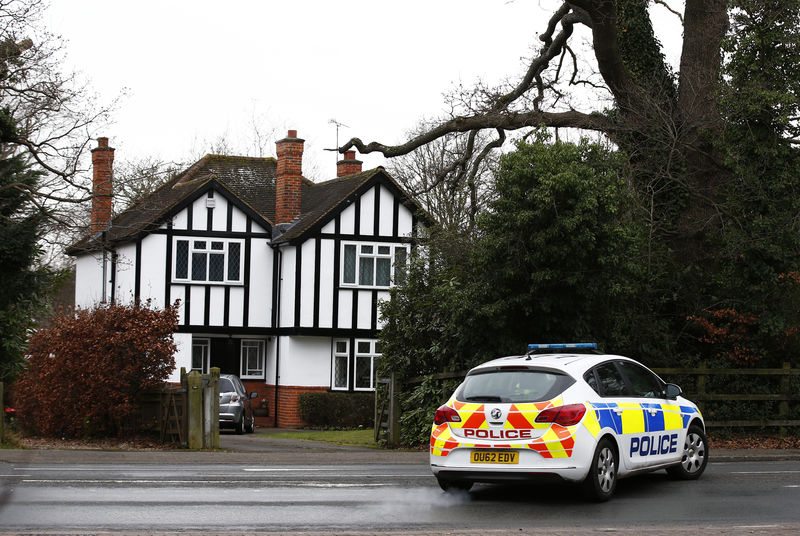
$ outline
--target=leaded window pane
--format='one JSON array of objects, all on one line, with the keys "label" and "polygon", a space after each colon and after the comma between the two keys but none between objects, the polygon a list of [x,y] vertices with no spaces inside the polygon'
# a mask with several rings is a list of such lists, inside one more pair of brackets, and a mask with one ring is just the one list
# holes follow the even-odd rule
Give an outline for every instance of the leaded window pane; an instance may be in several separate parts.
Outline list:
[{"label": "leaded window pane", "polygon": [[192,253],[192,280],[197,281],[206,281],[206,271],[207,253]]},{"label": "leaded window pane", "polygon": [[368,257],[361,257],[359,260],[359,284],[369,286],[373,285],[374,269],[374,258]]},{"label": "leaded window pane", "polygon": [[187,279],[188,275],[189,257],[188,258],[189,242],[185,240],[179,240],[176,244],[175,269],[175,279]]},{"label": "leaded window pane", "polygon": [[336,341],[335,346],[335,352],[338,354],[346,354],[347,352],[347,342],[345,341]]},{"label": "leaded window pane", "polygon": [[348,244],[344,246],[343,281],[344,284],[355,284],[356,249],[355,245]]},{"label": "leaded window pane", "polygon": [[372,254],[373,252],[373,246],[369,245],[362,245],[361,248],[361,253],[364,254]]},{"label": "leaded window pane", "polygon": [[224,254],[209,254],[209,281],[224,281]]},{"label": "leaded window pane", "polygon": [[334,386],[337,388],[347,388],[347,356],[336,356],[334,363]]},{"label": "leaded window pane", "polygon": [[357,348],[357,352],[360,354],[365,354],[370,353],[371,349],[371,345],[369,341],[359,341],[358,344]]},{"label": "leaded window pane", "polygon": [[370,388],[371,384],[372,356],[356,356],[355,385],[356,388]]},{"label": "leaded window pane", "polygon": [[404,247],[400,247],[395,250],[395,258],[394,273],[395,283],[399,285],[405,282],[407,267],[406,268],[407,255],[407,251]]},{"label": "leaded window pane", "polygon": [[205,250],[206,248],[206,241],[194,241],[194,243],[193,248],[197,250]]},{"label": "leaded window pane", "polygon": [[375,282],[376,286],[390,286],[390,276],[391,262],[390,258],[376,258],[376,280]]},{"label": "leaded window pane", "polygon": [[381,255],[390,255],[391,250],[390,246],[378,246],[378,254]]},{"label": "leaded window pane", "polygon": [[214,250],[223,250],[224,248],[224,244],[223,242],[219,242],[215,241],[211,243],[211,249]]},{"label": "leaded window pane", "polygon": [[228,275],[227,279],[230,281],[239,281],[240,277],[241,253],[241,244],[237,242],[231,242],[228,246]]}]

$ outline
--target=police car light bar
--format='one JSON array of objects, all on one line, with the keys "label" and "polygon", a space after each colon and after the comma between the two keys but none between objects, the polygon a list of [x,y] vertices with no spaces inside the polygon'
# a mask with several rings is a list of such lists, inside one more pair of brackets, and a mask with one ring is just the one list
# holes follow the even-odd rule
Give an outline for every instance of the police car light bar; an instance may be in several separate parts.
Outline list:
[{"label": "police car light bar", "polygon": [[564,349],[568,348],[585,349],[597,349],[597,343],[550,343],[548,344],[528,344],[528,350],[545,349]]}]

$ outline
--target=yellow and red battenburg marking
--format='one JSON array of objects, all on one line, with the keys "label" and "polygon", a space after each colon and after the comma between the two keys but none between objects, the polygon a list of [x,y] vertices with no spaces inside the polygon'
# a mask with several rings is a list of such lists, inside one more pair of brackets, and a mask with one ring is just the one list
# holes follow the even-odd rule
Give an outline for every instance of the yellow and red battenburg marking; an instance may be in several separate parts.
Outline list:
[{"label": "yellow and red battenburg marking", "polygon": [[488,429],[484,404],[465,403],[452,399],[446,404],[458,411],[462,421],[432,426],[430,445],[430,453],[437,456],[447,456],[455,447],[474,448],[512,448],[521,449],[526,448],[534,450],[544,458],[567,457],[572,455],[575,434],[577,426],[564,427],[557,424],[534,422],[540,412],[547,408],[563,405],[560,397],[550,401],[535,403],[511,404],[503,429],[532,430],[546,430],[539,438],[520,444],[495,444],[467,443],[452,434],[451,429]]}]

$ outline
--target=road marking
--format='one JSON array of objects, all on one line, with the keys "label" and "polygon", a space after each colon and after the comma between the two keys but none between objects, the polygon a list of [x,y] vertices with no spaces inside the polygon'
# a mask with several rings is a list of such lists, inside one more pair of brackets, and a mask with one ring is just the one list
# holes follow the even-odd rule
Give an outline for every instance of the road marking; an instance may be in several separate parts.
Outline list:
[{"label": "road marking", "polygon": [[766,529],[777,528],[781,525],[773,524],[771,525],[746,525],[734,526],[734,528],[739,529]]},{"label": "road marking", "polygon": [[20,482],[27,483],[70,484],[195,484],[199,483],[212,485],[223,484],[246,484],[261,483],[290,484],[297,487],[328,487],[333,488],[378,487],[386,487],[391,485],[387,483],[331,483],[307,481],[261,480],[142,480],[89,479],[24,479]]},{"label": "road marking", "polygon": [[793,474],[799,474],[800,471],[789,470],[791,471],[743,471],[731,472],[731,474],[746,475],[770,475]]}]

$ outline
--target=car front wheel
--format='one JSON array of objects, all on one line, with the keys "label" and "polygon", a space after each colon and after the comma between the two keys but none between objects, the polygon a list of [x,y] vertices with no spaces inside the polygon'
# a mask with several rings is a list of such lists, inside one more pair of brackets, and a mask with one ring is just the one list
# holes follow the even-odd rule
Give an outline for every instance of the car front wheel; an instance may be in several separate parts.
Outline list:
[{"label": "car front wheel", "polygon": [[699,478],[704,471],[708,461],[708,454],[709,450],[706,436],[701,427],[697,425],[691,425],[687,432],[682,458],[680,464],[667,468],[668,474],[674,478],[682,480],[691,480]]},{"label": "car front wheel", "polygon": [[616,450],[612,441],[607,438],[603,438],[597,445],[592,461],[590,470],[583,484],[585,494],[588,499],[598,502],[607,501],[613,494],[616,486],[617,480],[618,463]]}]

